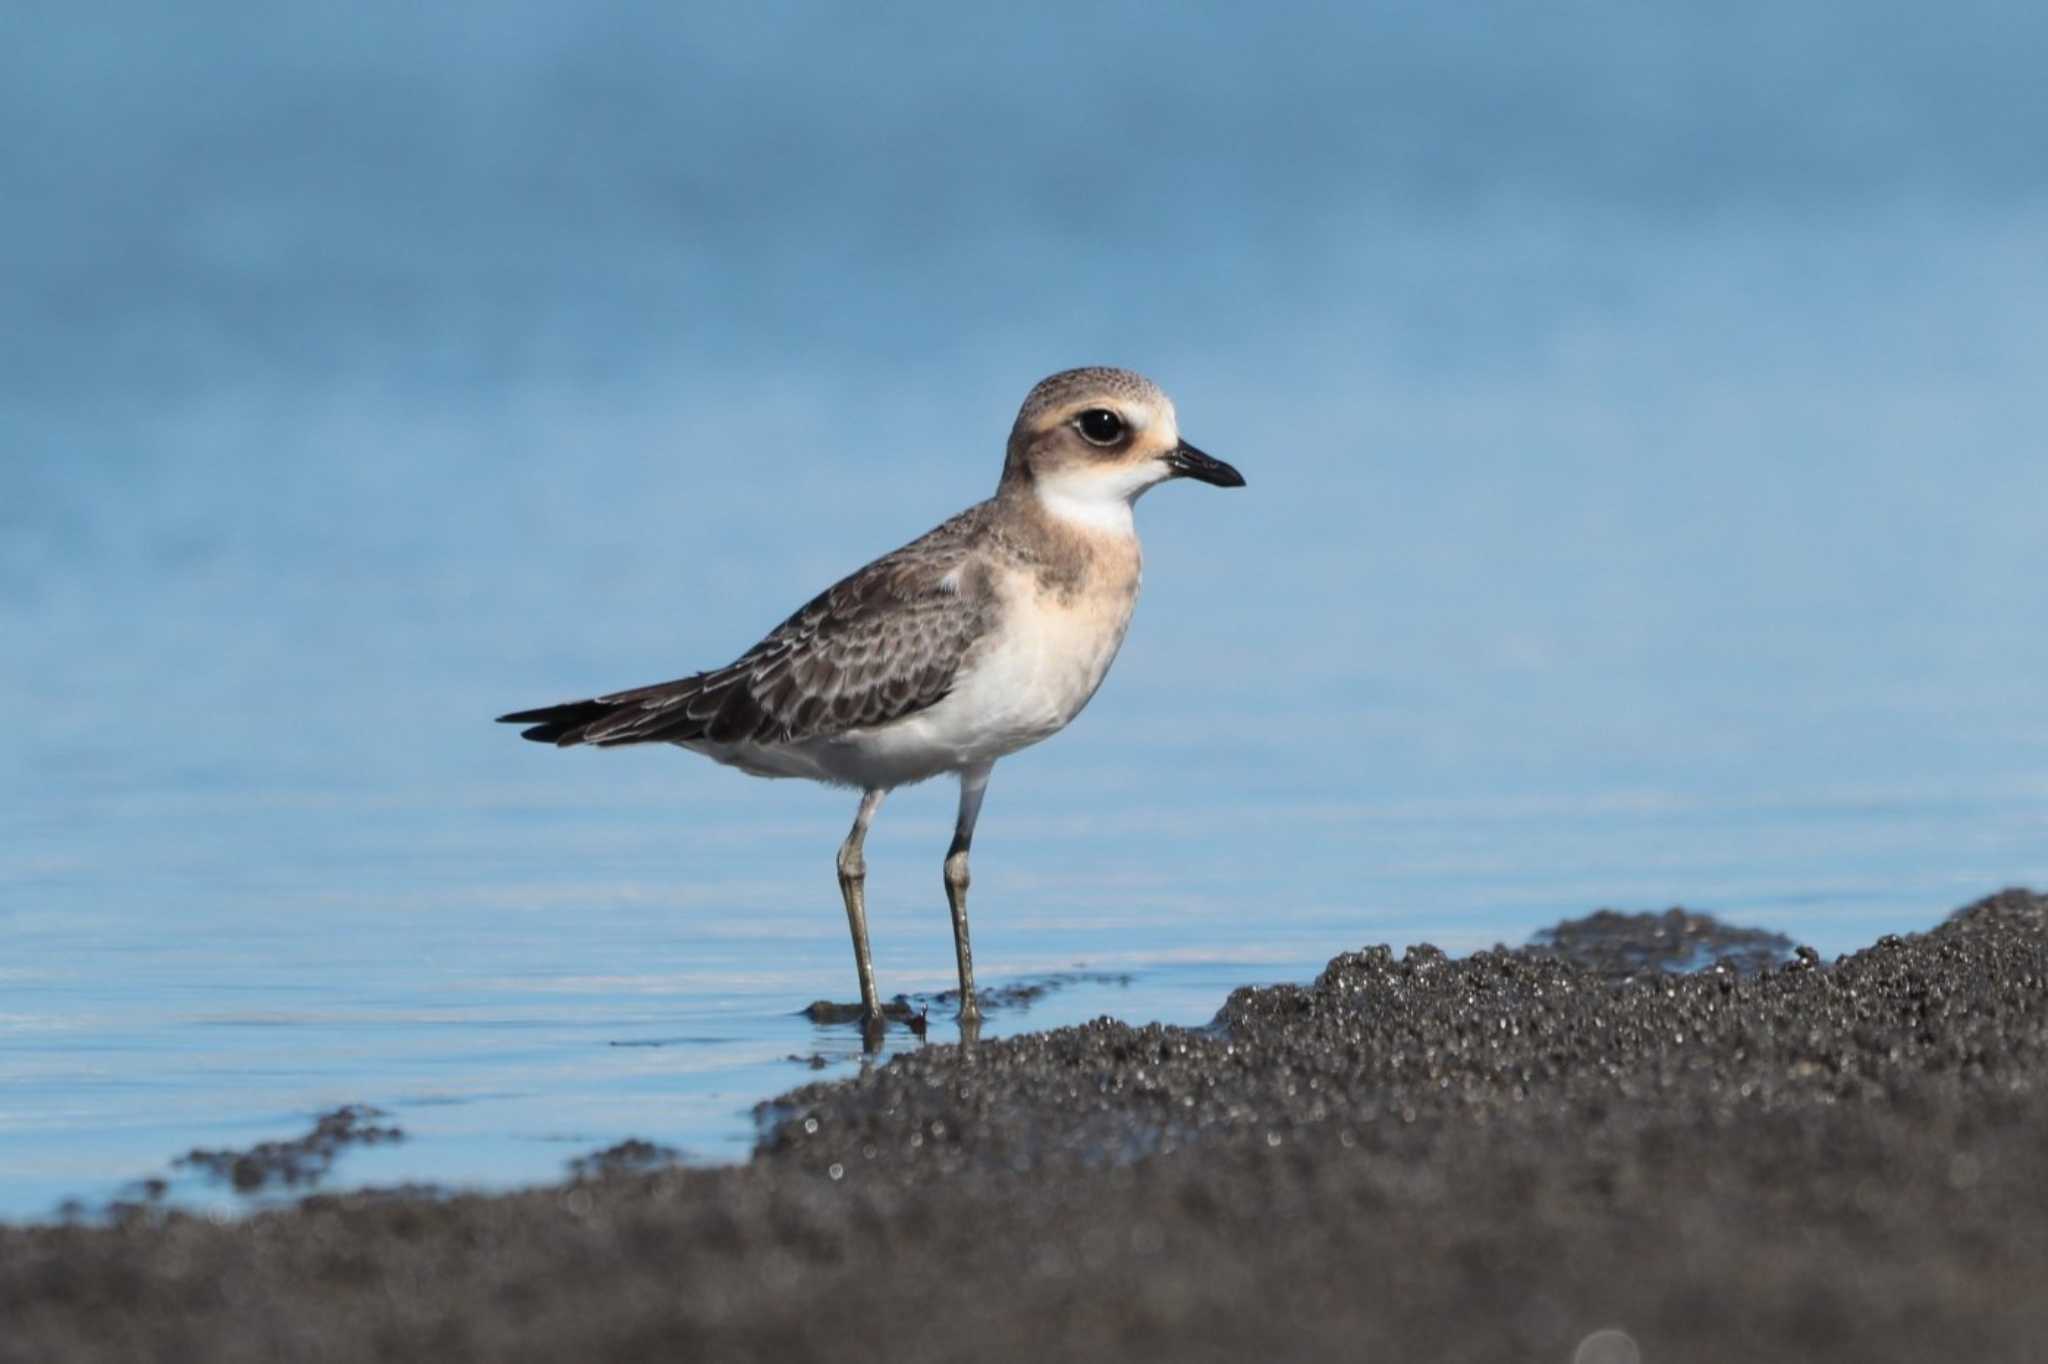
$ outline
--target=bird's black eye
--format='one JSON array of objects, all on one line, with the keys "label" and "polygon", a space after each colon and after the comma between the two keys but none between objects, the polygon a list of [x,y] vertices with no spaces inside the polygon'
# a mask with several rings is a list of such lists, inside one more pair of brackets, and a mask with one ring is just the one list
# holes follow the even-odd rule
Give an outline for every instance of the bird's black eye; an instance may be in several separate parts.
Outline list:
[{"label": "bird's black eye", "polygon": [[1116,443],[1124,434],[1125,424],[1117,413],[1107,409],[1098,408],[1083,411],[1078,418],[1078,425],[1083,436],[1093,444],[1107,446]]}]

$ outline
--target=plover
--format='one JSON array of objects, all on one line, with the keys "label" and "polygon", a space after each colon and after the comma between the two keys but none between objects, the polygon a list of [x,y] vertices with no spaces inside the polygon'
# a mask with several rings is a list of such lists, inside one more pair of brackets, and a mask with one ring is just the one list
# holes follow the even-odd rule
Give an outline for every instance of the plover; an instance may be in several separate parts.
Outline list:
[{"label": "plover", "polygon": [[863,842],[888,791],[946,773],[958,774],[960,804],[942,875],[954,929],[962,1024],[978,1021],[967,913],[969,847],[994,762],[1059,731],[1078,715],[1100,686],[1126,635],[1139,588],[1141,559],[1132,506],[1147,488],[1185,477],[1222,487],[1243,486],[1238,470],[1181,440],[1174,405],[1151,380],[1118,368],[1081,368],[1054,374],[1031,389],[1013,425],[996,494],[827,588],[731,664],[671,681],[498,717],[527,727],[522,737],[558,746],[672,743],[757,776],[805,778],[862,790],[856,817],[837,854],[838,879],[853,941],[865,1032],[878,1034],[882,1020],[865,915]]}]

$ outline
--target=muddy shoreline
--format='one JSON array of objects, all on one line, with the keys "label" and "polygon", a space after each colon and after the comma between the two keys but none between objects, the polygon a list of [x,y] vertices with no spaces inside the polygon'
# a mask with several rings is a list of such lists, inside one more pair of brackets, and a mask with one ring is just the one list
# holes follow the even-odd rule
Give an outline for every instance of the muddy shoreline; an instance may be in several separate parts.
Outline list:
[{"label": "muddy shoreline", "polygon": [[520,1360],[1091,1358],[1149,1359],[1360,1358],[1456,1360],[2025,1359],[2048,1337],[2048,897],[2011,890],[1967,908],[1925,934],[1886,939],[1834,964],[1741,936],[1697,916],[1562,926],[1545,946],[1452,959],[1425,949],[1340,955],[1312,986],[1236,991],[1206,1030],[1100,1024],[904,1055],[863,1076],[786,1095],[784,1121],[746,1167],[688,1171],[597,1160],[583,1179],[530,1193],[440,1199],[384,1194],[321,1197],[235,1223],[145,1212],[113,1226],[0,1227],[0,1361],[357,1359]]}]

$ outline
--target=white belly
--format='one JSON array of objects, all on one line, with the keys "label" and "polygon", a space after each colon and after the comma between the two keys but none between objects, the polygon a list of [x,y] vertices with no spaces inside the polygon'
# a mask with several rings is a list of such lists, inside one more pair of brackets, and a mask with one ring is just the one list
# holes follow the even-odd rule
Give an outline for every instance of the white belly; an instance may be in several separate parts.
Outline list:
[{"label": "white belly", "polygon": [[933,755],[952,754],[940,770],[990,761],[1040,741],[1063,729],[1085,706],[1099,688],[1126,635],[1132,604],[1127,600],[1111,611],[1062,608],[1036,601],[1011,613],[996,639],[943,700],[927,710],[874,733],[866,741],[885,753],[905,749]]},{"label": "white belly", "polygon": [[690,748],[757,775],[803,777],[859,787],[892,787],[991,762],[1051,736],[1077,716],[1100,686],[1126,634],[1136,597],[1135,582],[1129,591],[1064,603],[1019,584],[995,633],[942,700],[927,709],[884,726],[780,747],[689,744]]}]

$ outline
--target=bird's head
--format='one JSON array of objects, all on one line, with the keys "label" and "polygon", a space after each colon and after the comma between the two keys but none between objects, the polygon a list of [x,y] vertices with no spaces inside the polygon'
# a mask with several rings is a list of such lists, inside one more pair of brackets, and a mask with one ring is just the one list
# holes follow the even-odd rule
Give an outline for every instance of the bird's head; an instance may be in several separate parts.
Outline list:
[{"label": "bird's head", "polygon": [[1127,520],[1130,504],[1149,487],[1173,478],[1190,478],[1222,487],[1241,487],[1245,481],[1235,468],[1204,453],[1181,439],[1173,403],[1151,380],[1130,371],[1100,367],[1069,370],[1048,377],[1034,387],[1021,408],[1009,438],[1003,482],[1005,488],[1034,493],[1053,514],[1081,522]]}]

